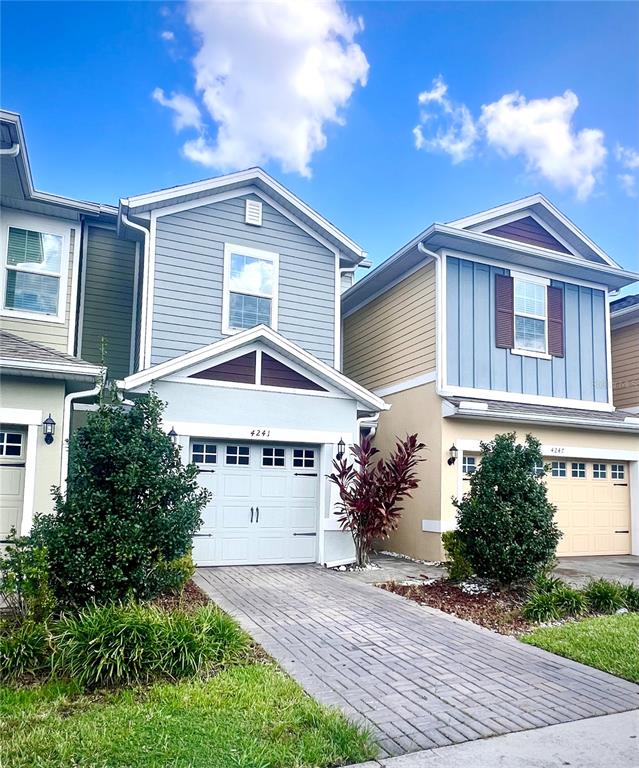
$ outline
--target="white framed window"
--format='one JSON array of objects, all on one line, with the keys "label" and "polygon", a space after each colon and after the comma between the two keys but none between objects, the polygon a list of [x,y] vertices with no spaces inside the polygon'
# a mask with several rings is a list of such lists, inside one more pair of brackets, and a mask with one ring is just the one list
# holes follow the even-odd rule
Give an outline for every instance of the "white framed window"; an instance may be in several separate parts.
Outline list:
[{"label": "white framed window", "polygon": [[222,329],[224,334],[232,334],[262,324],[277,330],[279,262],[279,254],[248,247],[226,243],[224,247],[224,276]]},{"label": "white framed window", "polygon": [[262,467],[285,467],[285,448],[264,447],[262,450]]},{"label": "white framed window", "polygon": [[586,478],[586,467],[585,463],[579,462],[572,462],[571,467],[571,476],[574,478]]},{"label": "white framed window", "polygon": [[566,466],[566,462],[558,461],[553,461],[551,464],[551,477],[567,477]]},{"label": "white framed window", "polygon": [[0,457],[19,457],[22,455],[23,437],[23,433],[16,432],[0,431]]},{"label": "white framed window", "polygon": [[250,450],[249,446],[241,445],[228,445],[226,448],[226,465],[232,466],[237,465],[248,466],[250,462]]},{"label": "white framed window", "polygon": [[55,219],[6,210],[2,212],[5,224],[2,229],[2,265],[0,309],[3,316],[38,320],[46,322],[64,322],[66,301],[69,254],[70,227]]},{"label": "white framed window", "polygon": [[476,471],[477,467],[476,457],[464,455],[462,461],[462,470],[464,475],[469,476],[473,474]]},{"label": "white framed window", "polygon": [[293,450],[293,468],[313,468],[315,465],[315,449],[295,448]]},{"label": "white framed window", "polygon": [[593,479],[607,479],[607,465],[600,463],[593,463]]},{"label": "white framed window", "polygon": [[200,442],[193,442],[192,445],[191,462],[197,464],[213,464],[217,463],[217,447],[214,443]]},{"label": "white framed window", "polygon": [[625,479],[625,466],[622,464],[611,464],[611,478],[615,480],[621,480]]},{"label": "white framed window", "polygon": [[547,333],[547,287],[549,283],[547,279],[531,275],[512,273],[514,296],[514,347],[513,352],[535,356],[547,356],[548,352]]}]

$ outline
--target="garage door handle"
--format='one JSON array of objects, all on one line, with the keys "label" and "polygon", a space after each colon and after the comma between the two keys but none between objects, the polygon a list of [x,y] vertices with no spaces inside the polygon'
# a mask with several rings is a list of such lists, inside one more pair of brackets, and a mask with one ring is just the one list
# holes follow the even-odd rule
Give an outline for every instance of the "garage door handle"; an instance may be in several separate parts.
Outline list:
[{"label": "garage door handle", "polygon": [[628,485],[628,483],[615,483],[612,485],[616,486],[620,486],[627,487]]},{"label": "garage door handle", "polygon": [[316,532],[311,532],[313,533],[293,533],[294,536],[315,536],[317,535]]},{"label": "garage door handle", "polygon": [[12,467],[17,468],[15,467],[22,468],[26,466],[27,465],[23,462],[21,463],[6,463],[0,464],[0,467]]},{"label": "garage door handle", "polygon": [[254,508],[252,506],[251,508],[251,517],[250,522],[253,523]]},{"label": "garage door handle", "polygon": [[259,521],[259,507],[256,507],[256,523],[260,522]]},{"label": "garage door handle", "polygon": [[625,534],[629,533],[629,530],[615,530],[615,533],[618,534]]},{"label": "garage door handle", "polygon": [[307,476],[316,477],[318,473],[311,473],[297,472],[293,474],[296,476]]}]

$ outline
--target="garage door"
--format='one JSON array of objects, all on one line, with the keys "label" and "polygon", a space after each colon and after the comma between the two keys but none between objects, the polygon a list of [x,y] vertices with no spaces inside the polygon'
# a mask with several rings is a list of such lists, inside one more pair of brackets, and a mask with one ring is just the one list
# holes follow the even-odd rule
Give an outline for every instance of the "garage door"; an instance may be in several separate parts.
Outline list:
[{"label": "garage door", "polygon": [[316,558],[317,532],[319,517],[319,448],[315,446],[255,443],[238,443],[193,439],[190,446],[191,460],[200,469],[199,482],[213,493],[213,499],[201,514],[204,522],[194,541],[194,561],[200,565],[262,564],[315,562]]},{"label": "garage door", "polygon": [[22,513],[24,494],[26,433],[22,430],[4,426],[0,426],[0,540],[6,540],[12,527],[19,529]]},{"label": "garage door", "polygon": [[[550,501],[557,507],[556,521],[563,533],[556,552],[561,556],[630,554],[630,495],[627,463],[564,458],[557,460],[545,459],[550,468],[545,477]],[[479,464],[479,456],[463,454],[463,471],[466,481]],[[468,491],[468,484],[464,483],[464,492]]]},{"label": "garage door", "polygon": [[630,554],[630,497],[627,462],[589,461],[569,459],[551,460],[551,469],[546,477],[550,500],[557,506],[557,522],[564,535],[560,541],[557,555],[583,555]]}]

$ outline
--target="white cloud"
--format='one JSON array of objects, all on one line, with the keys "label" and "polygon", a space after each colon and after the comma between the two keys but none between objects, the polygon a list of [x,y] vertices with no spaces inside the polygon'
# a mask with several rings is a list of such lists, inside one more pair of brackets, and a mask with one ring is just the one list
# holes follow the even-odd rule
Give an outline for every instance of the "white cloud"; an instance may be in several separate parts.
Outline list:
[{"label": "white cloud", "polygon": [[421,108],[420,123],[413,131],[416,147],[432,151],[439,150],[450,155],[454,164],[469,157],[480,147],[493,149],[504,155],[523,158],[528,171],[541,176],[559,188],[572,188],[580,200],[585,200],[592,194],[599,174],[605,163],[607,153],[602,130],[588,128],[577,131],[573,124],[573,118],[579,104],[576,94],[568,90],[561,96],[528,100],[517,92],[505,95],[495,102],[482,106],[480,117],[475,120],[466,105],[454,103],[449,97],[446,83],[441,76],[434,80],[432,89],[419,94],[418,101]]},{"label": "white cloud", "polygon": [[632,169],[639,169],[639,151],[629,147],[625,147],[618,143],[615,148],[615,157],[625,168]]},{"label": "white cloud", "polygon": [[447,97],[448,87],[442,77],[438,76],[433,82],[432,89],[421,92],[418,96],[418,103],[421,107],[420,116],[420,124],[413,129],[416,148],[444,152],[450,155],[454,163],[458,163],[471,156],[477,139],[477,130],[473,119],[466,105],[456,105]]},{"label": "white cloud", "polygon": [[174,113],[174,126],[177,131],[187,128],[201,129],[202,125],[202,120],[200,110],[196,103],[189,97],[183,94],[177,93],[172,93],[170,97],[166,97],[164,91],[160,88],[156,88],[151,95],[153,99],[163,106],[171,109]]},{"label": "white cloud", "polygon": [[166,41],[173,41],[175,40],[175,36],[173,32],[169,30],[165,30],[161,32],[161,39],[162,39]]},{"label": "white cloud", "polygon": [[618,174],[617,178],[623,190],[628,196],[633,197],[637,196],[636,182],[636,178],[634,175],[627,173]]},{"label": "white cloud", "polygon": [[361,20],[351,18],[337,1],[287,0],[266,3],[259,0],[227,2],[192,2],[188,4],[187,19],[199,47],[193,61],[196,91],[213,123],[214,139],[203,126],[198,137],[184,143],[183,153],[195,162],[225,171],[275,160],[286,170],[309,176],[313,154],[327,146],[326,125],[344,123],[343,111],[356,87],[366,84],[369,65],[361,48],[354,40],[363,27]]}]

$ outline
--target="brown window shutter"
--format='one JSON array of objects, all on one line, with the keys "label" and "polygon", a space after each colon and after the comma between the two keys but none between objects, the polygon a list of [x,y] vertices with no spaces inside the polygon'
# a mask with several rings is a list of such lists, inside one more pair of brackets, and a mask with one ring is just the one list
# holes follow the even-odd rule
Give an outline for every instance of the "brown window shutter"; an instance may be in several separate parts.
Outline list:
[{"label": "brown window shutter", "polygon": [[495,285],[496,325],[496,346],[502,348],[512,348],[514,345],[514,297],[513,280],[511,276],[497,274]]},{"label": "brown window shutter", "polygon": [[551,356],[560,357],[564,357],[564,320],[563,297],[563,290],[560,288],[548,286],[547,291],[548,333],[548,352]]}]

